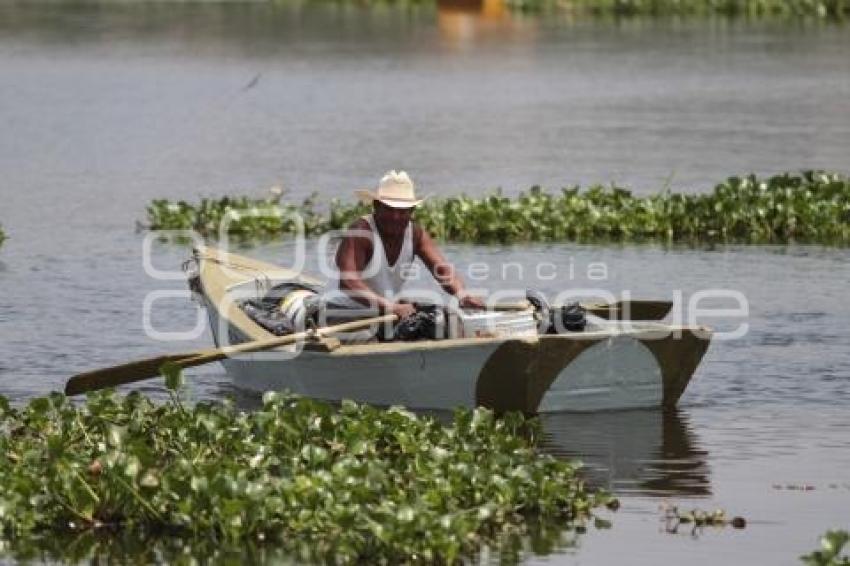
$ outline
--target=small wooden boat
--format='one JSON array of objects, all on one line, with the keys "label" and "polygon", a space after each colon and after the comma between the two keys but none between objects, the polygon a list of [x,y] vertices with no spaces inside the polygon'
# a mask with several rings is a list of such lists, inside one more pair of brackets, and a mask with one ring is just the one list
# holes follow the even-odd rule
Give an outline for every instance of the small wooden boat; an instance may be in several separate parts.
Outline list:
[{"label": "small wooden boat", "polygon": [[[342,345],[336,340],[320,339],[296,352],[292,346],[230,358],[221,362],[238,387],[257,391],[282,390],[324,400],[350,399],[377,405],[402,405],[413,408],[450,409],[460,406],[486,406],[498,411],[518,410],[526,413],[620,409],[676,405],[709,345],[711,330],[704,327],[689,328],[650,321],[627,322],[597,319],[582,332],[514,338],[468,338]],[[195,251],[198,272],[194,285],[207,311],[216,346],[272,338],[272,334],[253,321],[237,304],[238,299],[261,296],[277,283],[295,280],[312,284],[320,282],[287,269],[206,246]]]}]

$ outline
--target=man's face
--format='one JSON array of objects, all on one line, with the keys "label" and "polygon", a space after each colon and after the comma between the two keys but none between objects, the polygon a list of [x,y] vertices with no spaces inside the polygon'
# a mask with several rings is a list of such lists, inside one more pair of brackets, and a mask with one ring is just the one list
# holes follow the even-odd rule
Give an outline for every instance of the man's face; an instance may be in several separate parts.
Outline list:
[{"label": "man's face", "polygon": [[412,216],[413,208],[401,209],[403,208],[394,208],[386,205],[378,201],[373,201],[374,211],[374,218],[377,225],[384,233],[393,236],[402,236]]}]

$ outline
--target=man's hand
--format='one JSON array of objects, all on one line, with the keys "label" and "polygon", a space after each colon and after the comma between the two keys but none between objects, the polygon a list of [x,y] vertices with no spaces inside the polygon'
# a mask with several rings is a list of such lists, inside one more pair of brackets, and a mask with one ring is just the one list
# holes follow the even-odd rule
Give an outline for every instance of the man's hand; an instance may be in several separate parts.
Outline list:
[{"label": "man's hand", "polygon": [[464,308],[478,309],[482,309],[482,310],[486,308],[484,301],[478,297],[464,293],[458,296],[460,306]]},{"label": "man's hand", "polygon": [[398,316],[399,320],[402,320],[408,317],[413,315],[416,311],[415,307],[411,304],[407,303],[394,303],[391,308],[392,313]]}]

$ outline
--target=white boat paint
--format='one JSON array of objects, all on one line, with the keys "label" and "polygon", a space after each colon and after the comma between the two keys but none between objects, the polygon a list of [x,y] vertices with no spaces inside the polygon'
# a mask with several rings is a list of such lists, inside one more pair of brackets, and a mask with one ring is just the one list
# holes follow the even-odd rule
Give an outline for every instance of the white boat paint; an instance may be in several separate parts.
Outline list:
[{"label": "white boat paint", "polygon": [[[557,412],[673,406],[683,391],[707,347],[711,333],[710,329],[669,326],[658,322],[610,321],[593,317],[585,332],[529,337],[497,338],[474,338],[351,345],[330,348],[323,342],[324,351],[305,350],[289,347],[235,357],[221,362],[237,387],[258,391],[283,390],[332,402],[347,399],[379,405],[403,405],[413,408],[446,410],[462,406],[488,405],[498,411]],[[297,277],[307,281],[316,281],[252,259],[207,248],[198,251],[200,291],[209,316],[214,338],[218,345],[271,338],[270,334],[250,320],[233,300],[254,293],[259,296],[280,280]]]}]

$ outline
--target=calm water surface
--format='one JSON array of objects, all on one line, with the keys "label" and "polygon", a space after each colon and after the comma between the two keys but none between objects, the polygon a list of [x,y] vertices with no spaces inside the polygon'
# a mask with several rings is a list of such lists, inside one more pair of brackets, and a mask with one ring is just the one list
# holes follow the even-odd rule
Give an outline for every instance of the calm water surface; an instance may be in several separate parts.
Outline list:
[{"label": "calm water surface", "polygon": [[[184,343],[159,343],[146,336],[142,323],[142,301],[153,290],[182,288],[182,282],[152,280],[142,266],[142,236],[133,229],[151,198],[260,191],[280,181],[297,197],[319,190],[322,197],[345,196],[389,167],[409,168],[426,193],[482,192],[500,185],[511,192],[530,186],[618,181],[645,193],[669,185],[684,190],[703,190],[730,174],[818,167],[848,171],[850,158],[850,29],[831,25],[709,22],[587,22],[512,16],[497,10],[364,8],[324,5],[165,5],[77,6],[7,3],[0,7],[0,222],[10,237],[0,251],[0,392],[18,402],[61,388],[69,373],[161,352],[208,346],[207,335]],[[641,411],[545,417],[547,451],[584,460],[589,480],[623,496],[611,530],[591,531],[553,556],[528,559],[566,564],[675,563],[793,564],[827,528],[850,527],[850,305],[847,301],[850,250],[813,247],[723,247],[711,249],[561,244],[507,247],[445,246],[461,267],[484,261],[493,269],[481,289],[538,288],[551,293],[567,287],[595,286],[640,297],[665,298],[715,287],[742,291],[750,302],[749,332],[743,339],[713,344],[675,414]],[[722,509],[750,520],[747,530],[716,529],[668,534],[657,507],[665,501],[685,508]],[[196,306],[178,298],[156,302],[151,322],[161,331],[192,328]],[[205,399],[237,394],[218,365],[192,370],[192,396]],[[188,252],[179,246],[156,244],[152,260],[159,269],[177,270]],[[290,243],[276,242],[243,251],[282,263],[293,255]],[[539,280],[533,272],[540,260],[557,264],[557,280]],[[602,261],[609,267],[604,281],[588,281],[587,266]],[[518,262],[525,276],[499,273],[502,262]],[[728,330],[740,321],[721,318],[701,321]],[[138,387],[161,396],[158,384]]]}]

